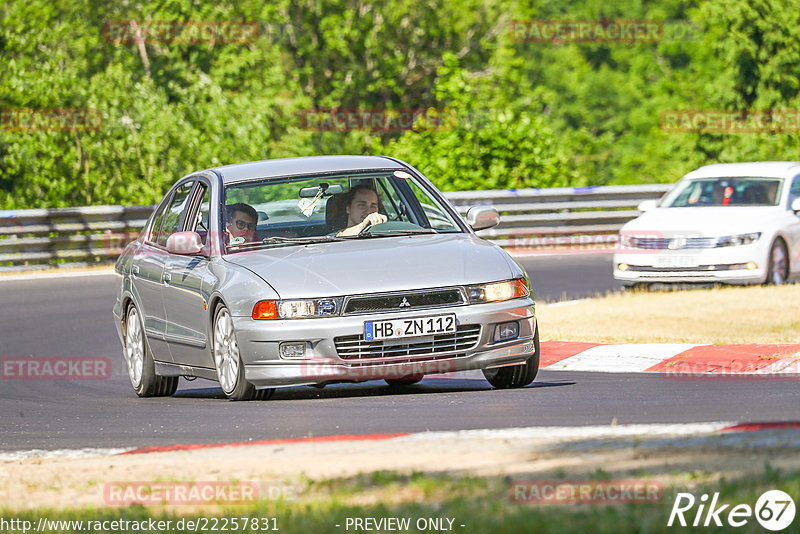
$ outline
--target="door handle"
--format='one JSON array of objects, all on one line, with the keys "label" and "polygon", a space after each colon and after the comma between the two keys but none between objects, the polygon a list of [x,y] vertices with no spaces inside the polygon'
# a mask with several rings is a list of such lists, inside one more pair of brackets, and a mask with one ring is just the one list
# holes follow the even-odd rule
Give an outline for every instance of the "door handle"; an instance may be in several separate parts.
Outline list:
[{"label": "door handle", "polygon": [[163,274],[163,280],[165,284],[169,284],[169,283],[171,280],[171,274],[168,272],[167,272]]}]

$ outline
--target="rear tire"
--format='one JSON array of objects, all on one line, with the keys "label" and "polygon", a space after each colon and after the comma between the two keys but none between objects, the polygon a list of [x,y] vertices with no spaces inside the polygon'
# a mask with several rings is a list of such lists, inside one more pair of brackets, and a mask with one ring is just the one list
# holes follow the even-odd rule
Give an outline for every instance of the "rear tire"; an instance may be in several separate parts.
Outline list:
[{"label": "rear tire", "polygon": [[274,392],[274,388],[257,389],[254,385],[245,379],[245,368],[240,356],[232,319],[229,312],[225,306],[221,305],[215,311],[213,337],[213,350],[215,366],[219,383],[227,397],[232,400],[242,401],[253,400],[268,400]]},{"label": "rear tire", "polygon": [[765,280],[765,284],[780,285],[785,283],[788,277],[789,264],[787,248],[783,240],[779,238],[776,239],[771,248],[768,260],[768,272]]},{"label": "rear tire", "polygon": [[484,369],[483,373],[486,379],[493,387],[497,389],[518,388],[526,386],[533,382],[538,373],[540,357],[539,335],[538,322],[535,325],[535,332],[533,340],[535,352],[524,364],[504,367],[493,369]]},{"label": "rear tire", "polygon": [[130,380],[135,392],[140,397],[171,396],[177,389],[179,377],[175,376],[171,377],[160,376],[155,373],[154,360],[146,341],[139,312],[135,305],[131,303],[127,309],[125,324],[125,344],[124,348],[125,360]]}]

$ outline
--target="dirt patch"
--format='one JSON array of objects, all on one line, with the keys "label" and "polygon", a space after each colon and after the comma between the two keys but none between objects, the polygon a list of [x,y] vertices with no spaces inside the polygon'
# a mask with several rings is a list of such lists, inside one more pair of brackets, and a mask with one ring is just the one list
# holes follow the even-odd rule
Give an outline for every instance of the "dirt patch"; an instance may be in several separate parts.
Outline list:
[{"label": "dirt patch", "polygon": [[[426,439],[425,435],[370,442],[318,442],[213,448],[189,451],[76,458],[32,458],[0,461],[0,503],[8,510],[109,506],[107,485],[128,482],[151,484],[218,481],[257,484],[259,498],[302,499],[310,481],[347,478],[362,474],[388,470],[403,474],[415,472],[478,476],[505,476],[512,480],[578,480],[596,477],[598,472],[610,479],[644,478],[657,480],[666,486],[675,483],[683,485],[713,481],[721,477],[734,478],[763,472],[765,464],[787,471],[800,471],[800,429],[779,429],[770,431],[725,433],[712,432],[694,436],[676,435],[573,438],[522,437],[516,438],[466,434],[456,439]],[[191,512],[190,506],[178,507],[180,512]]]}]

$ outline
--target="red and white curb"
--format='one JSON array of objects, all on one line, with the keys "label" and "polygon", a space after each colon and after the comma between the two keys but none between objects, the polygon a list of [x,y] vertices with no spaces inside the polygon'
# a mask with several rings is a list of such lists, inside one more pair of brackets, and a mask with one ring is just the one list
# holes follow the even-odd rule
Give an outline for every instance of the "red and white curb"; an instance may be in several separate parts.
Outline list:
[{"label": "red and white curb", "polygon": [[751,344],[721,345],[669,343],[663,344],[606,344],[550,341],[541,343],[540,368],[552,370],[615,372],[625,373],[640,372],[699,375],[796,375],[800,374],[800,344]]},{"label": "red and white curb", "polygon": [[513,440],[517,439],[570,440],[641,437],[645,438],[703,436],[739,435],[745,441],[750,440],[753,432],[777,432],[783,435],[781,443],[800,447],[800,421],[794,422],[761,422],[751,423],[717,422],[674,424],[635,424],[558,427],[533,427],[447,431],[409,432],[386,434],[341,435],[208,444],[182,444],[136,448],[95,449],[35,450],[4,452],[0,453],[0,461],[11,461],[32,458],[81,458],[103,456],[121,456],[235,447],[305,444],[347,443],[369,441],[438,441],[455,443],[460,440],[481,439]]}]

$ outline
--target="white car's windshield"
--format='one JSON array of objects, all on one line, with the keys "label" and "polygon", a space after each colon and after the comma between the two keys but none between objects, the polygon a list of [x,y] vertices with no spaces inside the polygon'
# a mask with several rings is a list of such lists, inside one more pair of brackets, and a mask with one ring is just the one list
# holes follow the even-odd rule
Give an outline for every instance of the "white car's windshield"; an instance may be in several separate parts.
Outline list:
[{"label": "white car's windshield", "polygon": [[692,207],[715,206],[776,206],[780,198],[780,191],[783,180],[778,178],[748,177],[716,177],[685,180],[683,181],[663,199],[659,207]]},{"label": "white car's windshield", "polygon": [[[460,232],[464,231],[438,199],[411,175],[404,171],[382,171],[341,175],[310,176],[247,181],[226,186],[224,198],[224,215],[229,252],[264,246],[303,244],[316,241],[339,240],[341,236],[376,237],[422,233]],[[363,231],[345,233],[346,229],[359,225],[372,213],[381,214],[373,220],[382,222],[366,226]]]}]

